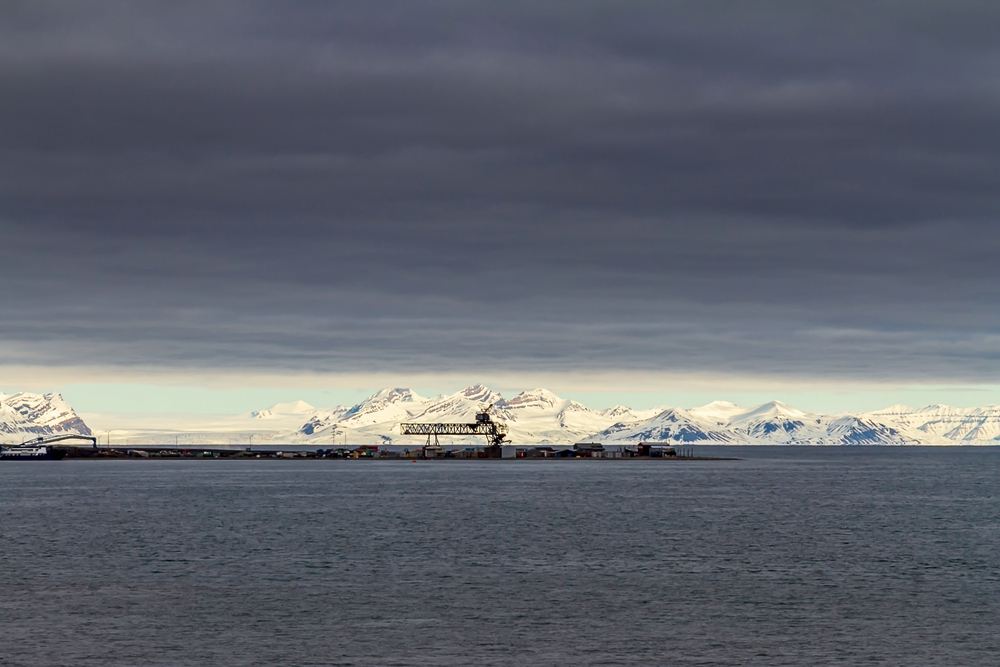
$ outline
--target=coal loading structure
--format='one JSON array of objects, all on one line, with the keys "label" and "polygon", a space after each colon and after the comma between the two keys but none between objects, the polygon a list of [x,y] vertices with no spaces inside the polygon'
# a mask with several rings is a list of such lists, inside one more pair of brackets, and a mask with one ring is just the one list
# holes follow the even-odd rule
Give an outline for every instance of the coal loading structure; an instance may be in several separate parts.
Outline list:
[{"label": "coal loading structure", "polygon": [[490,404],[476,413],[476,422],[464,423],[441,422],[437,423],[423,423],[405,422],[400,424],[400,435],[422,435],[427,436],[426,448],[440,448],[438,436],[482,435],[486,437],[487,446],[485,450],[488,458],[500,458],[502,445],[506,442],[508,431],[507,425],[502,422],[494,421],[489,413],[494,406]]}]

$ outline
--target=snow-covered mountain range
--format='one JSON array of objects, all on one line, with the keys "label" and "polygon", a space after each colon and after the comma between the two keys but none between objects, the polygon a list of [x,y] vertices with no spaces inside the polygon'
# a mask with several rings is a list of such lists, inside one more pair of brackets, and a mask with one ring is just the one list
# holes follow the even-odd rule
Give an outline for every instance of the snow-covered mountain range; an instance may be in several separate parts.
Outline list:
[{"label": "snow-covered mountain range", "polygon": [[[69,433],[91,435],[90,429],[61,395],[56,393],[42,394],[21,392],[12,394],[0,394],[0,436],[21,436]],[[7,437],[7,441],[15,438]]]},{"label": "snow-covered mountain range", "polygon": [[[593,436],[596,440],[618,442],[660,441],[681,444],[806,444],[829,445],[888,445],[929,444],[926,435],[913,426],[904,427],[889,420],[875,418],[871,414],[849,415],[826,415],[807,413],[775,400],[750,409],[729,403],[717,401],[702,407],[686,410],[678,408],[666,409],[652,418],[635,424],[618,423]],[[954,442],[934,444],[960,444]]]},{"label": "snow-covered mountain range", "polygon": [[[340,442],[346,434],[348,442],[419,442],[419,438],[399,436],[399,423],[406,421],[429,422],[474,422],[476,413],[485,405],[493,404],[492,417],[507,424],[512,442],[521,443],[560,444],[576,442],[622,420],[634,423],[653,416],[658,410],[635,411],[620,406],[602,411],[593,410],[575,401],[563,399],[544,388],[523,392],[509,399],[481,385],[473,385],[453,394],[425,398],[408,389],[384,389],[355,406],[318,411],[299,429],[299,435],[318,442]],[[447,439],[457,444],[480,442],[480,437]]]},{"label": "snow-covered mountain range", "polygon": [[[695,408],[658,408],[638,411],[621,405],[599,411],[539,388],[508,398],[482,385],[473,385],[452,394],[424,397],[409,389],[387,387],[353,406],[316,408],[302,401],[287,403],[186,428],[176,420],[163,423],[157,427],[116,429],[111,423],[100,429],[130,438],[130,442],[235,443],[252,438],[254,443],[349,444],[420,444],[424,438],[400,435],[400,422],[471,422],[483,405],[492,404],[494,418],[507,423],[512,444],[570,444],[582,441],[627,444],[650,441],[690,444],[809,444],[832,445],[1000,444],[1000,406],[957,408],[935,405],[918,408],[897,406],[866,413],[828,415],[801,411],[778,401],[747,407],[719,401]],[[91,433],[87,425],[58,394],[0,394],[0,434]],[[482,444],[482,437],[442,437],[449,444]]]},{"label": "snow-covered mountain range", "polygon": [[[1000,406],[961,408],[935,406],[913,409],[902,405],[867,413],[830,415],[807,413],[775,400],[752,408],[719,401],[693,409],[671,408],[636,410],[622,406],[597,411],[541,388],[507,398],[481,385],[473,385],[453,394],[425,398],[408,389],[384,389],[355,406],[316,410],[292,437],[303,442],[327,442],[418,444],[421,438],[399,436],[400,421],[441,422],[470,422],[481,405],[494,404],[493,417],[507,423],[514,444],[568,444],[585,440],[624,444],[652,441],[686,444],[810,444],[833,445],[983,444],[1000,444]],[[478,442],[479,438],[449,438],[448,443]]]}]

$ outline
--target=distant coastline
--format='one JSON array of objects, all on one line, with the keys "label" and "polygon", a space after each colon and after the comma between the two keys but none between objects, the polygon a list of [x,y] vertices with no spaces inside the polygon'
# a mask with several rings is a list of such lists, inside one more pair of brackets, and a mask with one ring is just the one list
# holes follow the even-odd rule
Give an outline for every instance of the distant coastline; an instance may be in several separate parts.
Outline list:
[{"label": "distant coastline", "polygon": [[316,448],[306,445],[290,445],[252,448],[248,447],[219,446],[163,447],[152,445],[138,445],[130,447],[110,446],[58,447],[58,456],[45,458],[97,460],[130,459],[183,459],[278,460],[329,459],[376,461],[553,461],[580,460],[603,461],[683,461],[738,460],[738,458],[697,455],[694,448],[680,448],[644,445],[637,446],[583,447],[518,446],[508,445],[497,447],[384,447],[363,445],[352,447]]}]

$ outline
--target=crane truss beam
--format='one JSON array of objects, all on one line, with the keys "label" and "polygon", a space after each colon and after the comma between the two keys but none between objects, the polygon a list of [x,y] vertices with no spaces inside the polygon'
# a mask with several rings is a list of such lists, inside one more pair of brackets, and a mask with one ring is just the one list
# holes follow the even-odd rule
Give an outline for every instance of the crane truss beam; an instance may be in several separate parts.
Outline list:
[{"label": "crane truss beam", "polygon": [[40,436],[22,443],[22,445],[39,446],[52,444],[58,442],[69,440],[81,440],[88,441],[92,446],[96,447],[97,441],[96,437],[74,434],[61,434],[57,435]]},{"label": "crane truss beam", "polygon": [[481,435],[486,436],[490,444],[494,446],[502,444],[507,434],[507,428],[505,424],[489,421],[491,422],[463,423],[400,423],[400,431],[401,435],[424,435],[428,436],[449,435]]}]

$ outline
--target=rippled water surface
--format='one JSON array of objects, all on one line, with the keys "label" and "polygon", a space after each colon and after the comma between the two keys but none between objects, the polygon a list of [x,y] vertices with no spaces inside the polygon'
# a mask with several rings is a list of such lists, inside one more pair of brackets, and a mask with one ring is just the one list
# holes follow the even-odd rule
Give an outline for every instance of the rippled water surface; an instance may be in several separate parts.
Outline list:
[{"label": "rippled water surface", "polygon": [[990,448],[743,448],[712,451],[744,457],[738,461],[427,461],[81,461],[0,463],[0,665],[1000,665],[1000,500],[997,495],[1000,451]]}]

